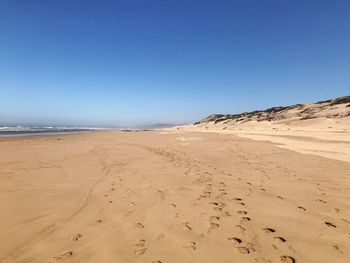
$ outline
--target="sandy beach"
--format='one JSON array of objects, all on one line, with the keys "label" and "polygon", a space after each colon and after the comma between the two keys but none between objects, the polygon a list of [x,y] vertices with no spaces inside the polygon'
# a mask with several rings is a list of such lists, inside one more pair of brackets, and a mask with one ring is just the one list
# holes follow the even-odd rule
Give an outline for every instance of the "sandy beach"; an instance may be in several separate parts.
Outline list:
[{"label": "sandy beach", "polygon": [[204,0],[184,1],[6,1],[0,1],[0,156],[0,263],[350,263],[350,62],[350,1],[208,1]]},{"label": "sandy beach", "polygon": [[[164,130],[160,131],[126,132],[98,132],[74,134],[0,139],[0,234],[2,241],[0,248],[0,262],[5,263],[41,262],[45,263],[64,262],[155,262],[159,263],[184,262],[305,262],[310,263],[349,262],[350,255],[350,163],[336,155],[329,157],[303,153],[294,149],[282,148],[269,141],[254,140],[228,133]],[[325,152],[328,144],[319,139]],[[303,141],[313,141],[308,136],[304,136]]]}]

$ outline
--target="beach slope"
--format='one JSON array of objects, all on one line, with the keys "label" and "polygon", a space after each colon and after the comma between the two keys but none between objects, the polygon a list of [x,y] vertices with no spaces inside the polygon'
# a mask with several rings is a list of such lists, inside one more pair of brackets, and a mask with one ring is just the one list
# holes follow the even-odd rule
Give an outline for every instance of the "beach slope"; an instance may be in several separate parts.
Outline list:
[{"label": "beach slope", "polygon": [[306,262],[311,263],[348,262],[350,258],[350,166],[349,162],[299,152],[279,147],[269,141],[258,141],[226,134],[180,131],[168,131],[118,132],[99,132],[75,134],[0,139],[0,234],[2,241],[0,248],[0,263],[61,262],[202,262]]}]

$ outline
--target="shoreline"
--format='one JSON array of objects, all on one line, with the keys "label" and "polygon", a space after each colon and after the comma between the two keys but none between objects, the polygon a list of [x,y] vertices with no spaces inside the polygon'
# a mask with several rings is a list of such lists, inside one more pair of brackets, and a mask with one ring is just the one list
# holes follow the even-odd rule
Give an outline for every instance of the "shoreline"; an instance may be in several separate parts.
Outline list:
[{"label": "shoreline", "polygon": [[87,131],[66,131],[68,132],[61,131],[63,132],[57,131],[49,132],[45,131],[39,132],[40,131],[36,131],[34,132],[0,132],[0,138],[8,138],[19,137],[38,136],[46,136],[57,135],[72,134],[85,132],[89,132]]}]

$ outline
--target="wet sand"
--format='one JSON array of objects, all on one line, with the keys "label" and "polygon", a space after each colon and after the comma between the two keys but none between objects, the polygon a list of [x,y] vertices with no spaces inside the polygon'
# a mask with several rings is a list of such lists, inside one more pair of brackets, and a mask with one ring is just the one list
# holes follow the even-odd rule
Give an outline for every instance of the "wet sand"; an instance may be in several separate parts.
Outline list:
[{"label": "wet sand", "polygon": [[350,163],[281,148],[268,141],[258,141],[227,134],[174,131],[151,131],[147,132],[108,132],[0,139],[0,235],[2,239],[0,250],[0,262],[108,262],[155,262],[159,263],[198,262],[345,262],[350,261]]}]

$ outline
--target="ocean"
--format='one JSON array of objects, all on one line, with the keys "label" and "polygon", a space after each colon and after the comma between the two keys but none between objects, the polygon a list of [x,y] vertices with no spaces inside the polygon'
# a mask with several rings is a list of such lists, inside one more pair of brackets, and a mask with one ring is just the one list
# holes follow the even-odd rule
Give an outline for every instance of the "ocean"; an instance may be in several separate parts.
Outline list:
[{"label": "ocean", "polygon": [[50,135],[65,134],[79,132],[84,132],[101,130],[105,130],[108,128],[102,128],[80,127],[47,127],[25,126],[0,126],[0,137],[12,137],[25,136],[46,135]]}]

